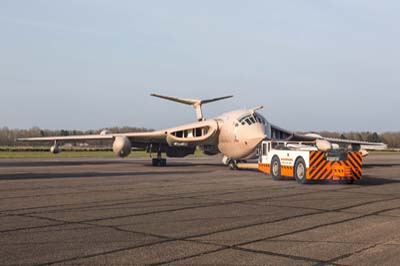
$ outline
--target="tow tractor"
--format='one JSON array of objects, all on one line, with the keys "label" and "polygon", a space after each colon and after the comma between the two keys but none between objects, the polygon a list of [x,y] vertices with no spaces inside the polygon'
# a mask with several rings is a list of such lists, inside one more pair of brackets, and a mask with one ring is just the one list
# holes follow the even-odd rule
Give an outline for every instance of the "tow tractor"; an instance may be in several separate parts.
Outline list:
[{"label": "tow tractor", "polygon": [[272,176],[273,180],[279,180],[287,178],[295,178],[298,183],[303,184],[313,181],[333,180],[351,184],[356,180],[360,180],[362,175],[362,152],[348,151],[344,149],[339,149],[319,148],[320,143],[312,142],[299,142],[277,141],[266,140],[262,142],[259,154],[258,169],[263,172]]}]

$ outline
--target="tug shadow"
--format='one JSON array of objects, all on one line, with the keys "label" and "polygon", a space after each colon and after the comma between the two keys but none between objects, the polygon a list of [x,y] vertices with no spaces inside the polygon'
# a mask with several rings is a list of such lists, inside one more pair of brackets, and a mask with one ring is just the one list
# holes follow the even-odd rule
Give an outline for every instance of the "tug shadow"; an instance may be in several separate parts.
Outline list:
[{"label": "tug shadow", "polygon": [[388,168],[395,167],[399,166],[400,168],[400,164],[398,163],[394,164],[364,164],[363,167],[365,169],[370,169],[378,167],[383,168]]}]

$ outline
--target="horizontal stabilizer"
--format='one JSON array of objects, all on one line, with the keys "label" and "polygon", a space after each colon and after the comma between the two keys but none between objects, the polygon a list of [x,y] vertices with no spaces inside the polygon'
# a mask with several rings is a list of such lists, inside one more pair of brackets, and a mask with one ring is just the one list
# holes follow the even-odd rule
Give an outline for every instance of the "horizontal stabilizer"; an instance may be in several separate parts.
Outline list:
[{"label": "horizontal stabilizer", "polygon": [[226,99],[234,97],[232,96],[234,95],[220,97],[216,98],[200,100],[201,99],[189,99],[181,98],[170,96],[166,96],[154,93],[152,93],[151,96],[160,98],[171,101],[193,106],[196,110],[197,117],[198,121],[200,121],[204,120],[202,110],[201,108],[202,104],[206,104]]}]

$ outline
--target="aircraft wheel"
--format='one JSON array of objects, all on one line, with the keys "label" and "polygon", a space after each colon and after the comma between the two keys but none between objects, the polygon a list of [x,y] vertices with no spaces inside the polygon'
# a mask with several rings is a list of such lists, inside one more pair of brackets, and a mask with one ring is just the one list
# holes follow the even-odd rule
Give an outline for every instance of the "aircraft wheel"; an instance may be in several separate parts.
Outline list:
[{"label": "aircraft wheel", "polygon": [[167,165],[167,161],[166,159],[158,158],[153,158],[152,161],[152,166],[159,167],[163,167]]},{"label": "aircraft wheel", "polygon": [[307,179],[306,178],[307,172],[305,163],[303,158],[298,158],[295,164],[294,171],[294,175],[296,180],[299,184],[303,184],[307,183]]},{"label": "aircraft wheel", "polygon": [[281,164],[279,158],[276,156],[275,155],[272,159],[271,164],[271,174],[273,179],[276,180],[282,180],[281,171]]},{"label": "aircraft wheel", "polygon": [[228,164],[229,168],[232,170],[238,170],[237,163],[235,160],[230,160]]}]

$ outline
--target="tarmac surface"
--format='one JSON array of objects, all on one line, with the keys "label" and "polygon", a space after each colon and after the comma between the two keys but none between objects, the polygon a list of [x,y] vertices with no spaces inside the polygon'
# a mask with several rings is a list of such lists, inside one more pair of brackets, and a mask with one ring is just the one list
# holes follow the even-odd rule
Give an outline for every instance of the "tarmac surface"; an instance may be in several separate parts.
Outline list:
[{"label": "tarmac surface", "polygon": [[169,160],[169,166],[164,168],[151,168],[149,159],[63,159],[41,160],[0,160],[0,265],[400,265],[400,155],[371,155],[366,160],[364,179],[352,185],[329,183],[300,185],[293,181],[273,181],[270,177],[256,171],[231,171],[220,163],[220,158]]}]

